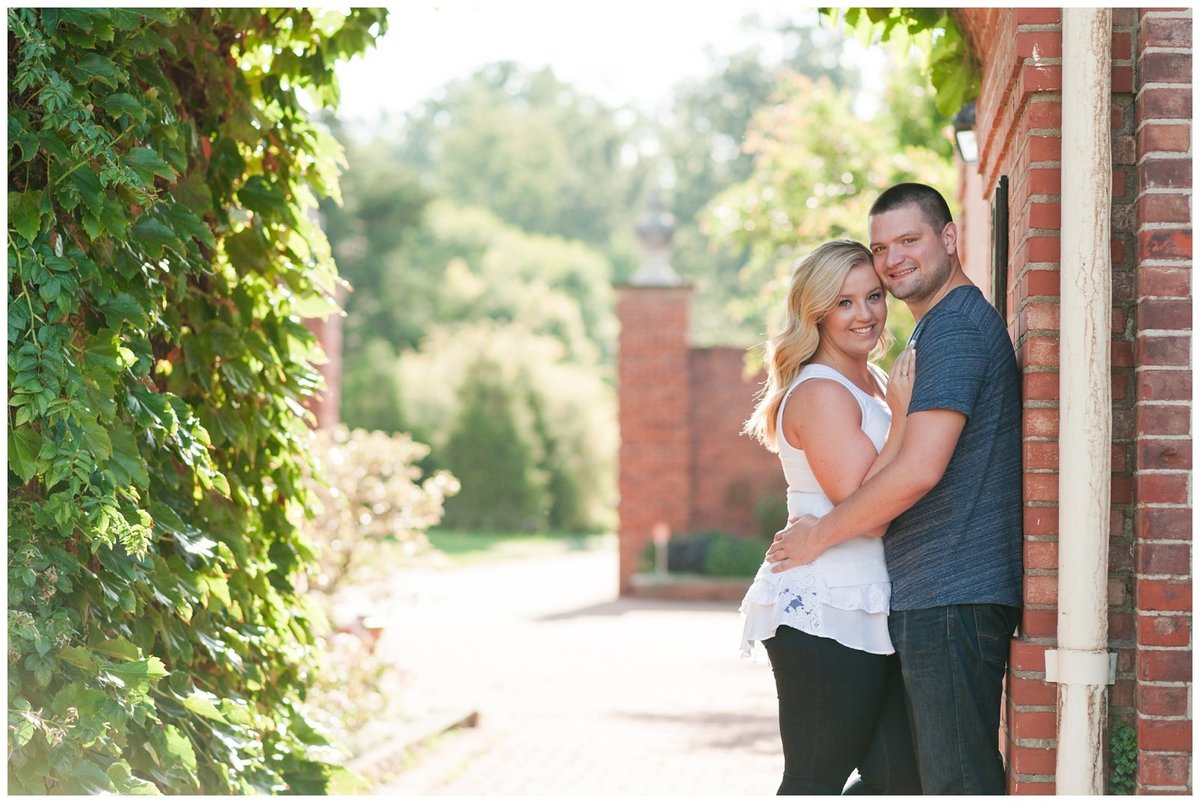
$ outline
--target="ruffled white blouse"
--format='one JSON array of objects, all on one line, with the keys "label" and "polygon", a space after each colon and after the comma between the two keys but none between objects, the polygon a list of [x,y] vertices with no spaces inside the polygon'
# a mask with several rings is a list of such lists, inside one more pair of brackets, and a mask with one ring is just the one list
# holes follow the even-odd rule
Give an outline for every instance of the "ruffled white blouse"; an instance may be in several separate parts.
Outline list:
[{"label": "ruffled white blouse", "polygon": [[[812,563],[773,574],[771,563],[764,561],[741,604],[744,626],[740,650],[745,657],[755,653],[755,644],[773,636],[781,623],[813,635],[835,639],[846,646],[876,654],[894,653],[887,627],[891,586],[886,567],[882,539],[869,536],[857,536],[828,549]],[[783,410],[798,384],[813,378],[829,378],[849,388],[862,410],[862,428],[878,451],[882,449],[892,418],[886,403],[867,394],[833,368],[812,363],[802,369],[779,406],[776,433],[778,451],[788,485],[788,516],[808,514],[820,517],[834,507],[819,485],[803,451],[788,443],[782,432]],[[877,366],[869,366],[884,387],[887,378]]]}]

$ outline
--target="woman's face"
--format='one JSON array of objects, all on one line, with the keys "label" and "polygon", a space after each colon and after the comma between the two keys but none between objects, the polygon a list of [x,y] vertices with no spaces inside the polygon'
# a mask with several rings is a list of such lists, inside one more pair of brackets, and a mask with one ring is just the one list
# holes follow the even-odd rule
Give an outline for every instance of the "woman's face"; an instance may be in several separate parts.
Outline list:
[{"label": "woman's face", "polygon": [[818,325],[822,344],[856,359],[865,359],[876,346],[884,330],[887,316],[886,298],[883,287],[870,262],[863,261],[849,271],[841,286],[840,294],[833,308]]}]

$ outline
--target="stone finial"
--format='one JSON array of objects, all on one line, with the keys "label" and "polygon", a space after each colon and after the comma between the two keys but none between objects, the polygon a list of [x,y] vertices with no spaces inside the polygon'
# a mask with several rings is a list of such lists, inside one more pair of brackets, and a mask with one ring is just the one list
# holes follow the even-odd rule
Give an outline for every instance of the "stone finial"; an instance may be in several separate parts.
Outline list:
[{"label": "stone finial", "polygon": [[639,220],[636,226],[636,231],[642,250],[642,264],[630,280],[631,285],[648,286],[677,286],[683,282],[670,265],[671,241],[676,228],[675,218],[664,208],[661,196],[658,191],[653,191],[648,199],[646,212]]}]

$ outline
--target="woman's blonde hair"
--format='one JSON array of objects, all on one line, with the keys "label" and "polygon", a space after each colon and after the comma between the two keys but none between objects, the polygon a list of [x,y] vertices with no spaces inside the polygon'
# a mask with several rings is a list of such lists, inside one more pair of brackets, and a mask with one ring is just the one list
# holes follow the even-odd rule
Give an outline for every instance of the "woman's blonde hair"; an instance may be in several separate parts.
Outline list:
[{"label": "woman's blonde hair", "polygon": [[779,333],[769,338],[765,345],[765,360],[768,376],[759,394],[756,408],[744,425],[743,432],[752,435],[771,451],[777,451],[776,434],[778,411],[786,392],[801,370],[816,352],[820,342],[818,324],[834,307],[841,293],[841,287],[849,271],[862,263],[871,264],[872,256],[868,248],[857,241],[842,239],[823,243],[798,262],[793,270],[788,291],[784,326]]}]

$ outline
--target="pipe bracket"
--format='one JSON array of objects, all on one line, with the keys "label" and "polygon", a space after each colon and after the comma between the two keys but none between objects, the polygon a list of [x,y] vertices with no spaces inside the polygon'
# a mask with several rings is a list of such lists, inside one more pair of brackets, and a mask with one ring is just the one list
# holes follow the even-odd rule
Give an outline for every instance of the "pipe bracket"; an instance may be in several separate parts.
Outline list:
[{"label": "pipe bracket", "polygon": [[1102,686],[1115,684],[1116,676],[1117,654],[1103,651],[1096,651],[1061,649],[1045,651],[1045,680],[1052,683],[1076,685]]}]

